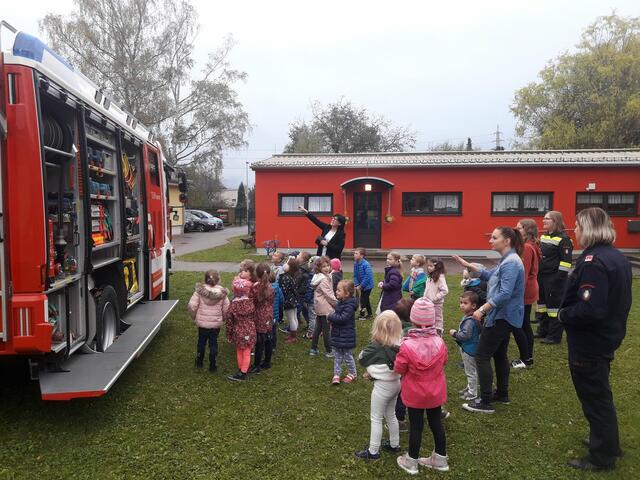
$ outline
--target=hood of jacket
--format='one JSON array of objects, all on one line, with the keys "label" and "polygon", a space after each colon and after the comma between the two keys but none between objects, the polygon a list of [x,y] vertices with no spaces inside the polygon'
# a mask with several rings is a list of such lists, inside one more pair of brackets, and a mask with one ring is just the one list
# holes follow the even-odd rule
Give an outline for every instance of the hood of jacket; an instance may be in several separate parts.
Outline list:
[{"label": "hood of jacket", "polygon": [[220,285],[212,286],[202,283],[197,283],[195,289],[198,294],[205,301],[209,304],[213,304],[217,303],[225,298],[228,294],[228,290]]},{"label": "hood of jacket", "polygon": [[438,334],[435,326],[423,328],[413,328],[408,331],[407,335],[402,342],[408,344],[405,346],[412,351],[411,359],[417,370],[427,370],[437,363],[440,359],[447,351],[442,340]]},{"label": "hood of jacket", "polygon": [[328,278],[326,277],[328,276],[323,273],[318,273],[314,274],[311,280],[311,286],[315,288],[323,279]]}]

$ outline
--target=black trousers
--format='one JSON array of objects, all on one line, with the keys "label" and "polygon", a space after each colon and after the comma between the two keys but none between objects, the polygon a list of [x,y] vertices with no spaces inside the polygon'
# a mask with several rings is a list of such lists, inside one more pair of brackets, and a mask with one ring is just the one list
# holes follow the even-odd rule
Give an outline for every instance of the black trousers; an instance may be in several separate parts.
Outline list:
[{"label": "black trousers", "polygon": [[417,409],[408,407],[409,423],[409,446],[408,453],[411,458],[418,459],[420,451],[423,430],[424,428],[424,414],[426,413],[428,423],[434,438],[435,448],[435,452],[446,457],[446,438],[445,431],[442,424],[441,413],[441,407],[426,409]]},{"label": "black trousers", "polygon": [[555,274],[541,274],[538,278],[540,301],[539,299],[538,304],[545,307],[541,312],[540,320],[537,332],[539,336],[558,342],[562,340],[563,327],[558,318],[558,311],[561,304],[563,294],[566,281]]},{"label": "black trousers", "polygon": [[400,394],[398,394],[395,407],[396,418],[400,421],[404,421],[406,416],[406,411],[407,411],[406,407],[403,402]]},{"label": "black trousers", "polygon": [[620,451],[619,435],[617,417],[611,389],[609,384],[610,364],[610,359],[589,360],[589,361],[572,358],[570,353],[569,366],[574,386],[584,414],[590,426],[590,435],[589,460],[594,464],[600,466],[613,466]]},{"label": "black trousers", "polygon": [[198,365],[202,365],[205,356],[206,344],[209,343],[209,361],[210,365],[216,365],[216,358],[218,351],[217,339],[220,331],[220,329],[209,329],[198,327],[197,357]]},{"label": "black trousers", "polygon": [[257,333],[254,355],[254,366],[260,367],[262,363],[263,356],[264,354],[264,364],[270,364],[272,355],[273,348],[273,344],[271,340],[271,333]]},{"label": "black trousers", "polygon": [[372,315],[372,308],[370,302],[370,294],[372,290],[370,289],[368,290],[361,290],[360,295],[360,309],[366,309],[368,317]]},{"label": "black trousers", "polygon": [[327,353],[331,352],[332,350],[330,342],[330,328],[328,320],[326,315],[317,315],[314,329],[312,337],[311,349],[317,350],[320,332],[322,332],[325,351]]},{"label": "black trousers", "polygon": [[513,329],[513,335],[519,350],[519,358],[524,361],[533,359],[534,338],[530,320],[532,305],[524,305],[524,311],[523,324],[521,328],[517,329]]},{"label": "black trousers", "polygon": [[475,357],[481,398],[484,403],[491,404],[493,396],[493,373],[490,361],[493,357],[496,373],[496,380],[497,394],[500,396],[508,396],[509,378],[509,363],[507,353],[509,340],[513,328],[506,320],[500,319],[496,319],[493,326],[484,328],[481,334]]}]

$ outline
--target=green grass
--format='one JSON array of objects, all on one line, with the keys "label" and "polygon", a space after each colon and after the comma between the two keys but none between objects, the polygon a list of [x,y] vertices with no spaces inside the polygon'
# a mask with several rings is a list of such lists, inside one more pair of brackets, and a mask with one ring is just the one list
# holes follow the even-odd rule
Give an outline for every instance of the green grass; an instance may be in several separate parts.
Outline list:
[{"label": "green grass", "polygon": [[[96,478],[150,478],[333,479],[410,478],[397,468],[394,455],[384,453],[379,461],[369,464],[356,459],[352,453],[368,443],[370,383],[361,379],[349,386],[330,387],[332,360],[307,356],[308,342],[284,346],[280,335],[273,369],[242,384],[227,381],[224,376],[237,370],[232,346],[220,336],[219,374],[194,370],[195,329],[185,312],[185,305],[201,273],[175,273],[172,280],[173,296],[181,301],[142,356],[132,364],[104,398],[57,403],[40,402],[37,384],[26,380],[4,380],[0,386],[0,478]],[[535,368],[511,375],[511,406],[498,405],[495,416],[474,415],[462,410],[455,394],[465,383],[463,370],[456,367],[460,353],[448,339],[450,358],[446,373],[451,397],[446,407],[453,413],[446,423],[451,470],[448,474],[421,472],[420,478],[465,479],[625,479],[640,478],[640,410],[636,403],[638,396],[637,375],[640,365],[638,346],[640,306],[636,301],[631,312],[627,337],[613,364],[612,379],[624,454],[615,473],[584,474],[565,467],[567,459],[586,453],[580,442],[588,431],[567,370],[566,347],[537,347]],[[445,303],[446,328],[457,326],[459,315],[457,308],[459,277],[449,276],[451,291]],[[359,348],[367,342],[370,322],[357,322]],[[434,446],[428,429],[423,436],[423,455]],[[640,281],[634,281],[634,298],[640,296]],[[401,434],[402,447],[407,447],[407,433]],[[222,274],[224,284],[229,285],[231,274]],[[512,341],[511,358],[516,356]]]},{"label": "green grass", "polygon": [[262,255],[255,255],[255,249],[251,248],[244,248],[240,238],[246,238],[246,236],[231,237],[226,244],[208,249],[190,253],[177,257],[178,261],[199,262],[240,262],[247,258],[253,259],[259,261],[263,261],[267,258]]}]

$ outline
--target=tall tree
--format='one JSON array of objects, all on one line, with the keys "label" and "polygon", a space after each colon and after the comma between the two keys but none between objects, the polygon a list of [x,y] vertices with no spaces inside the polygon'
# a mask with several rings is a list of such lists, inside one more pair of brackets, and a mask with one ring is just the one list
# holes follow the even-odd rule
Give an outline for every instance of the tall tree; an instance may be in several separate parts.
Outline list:
[{"label": "tall tree", "polygon": [[186,175],[189,182],[189,193],[188,191],[189,205],[193,207],[210,208],[219,205],[220,192],[225,188],[210,163],[194,163],[182,168]]},{"label": "tall tree", "polygon": [[218,50],[209,54],[209,60],[197,76],[194,72],[195,62],[193,58],[194,41],[198,32],[197,12],[188,0],[74,0],[74,10],[63,15],[47,14],[40,24],[51,46],[74,64],[125,109],[154,131],[162,143],[164,152],[170,164],[208,163],[219,173],[222,169],[222,149],[245,146],[245,136],[249,128],[248,116],[233,86],[246,78],[246,74],[230,67],[227,56],[234,43],[229,37]]},{"label": "tall tree", "polygon": [[360,108],[353,105],[348,101],[341,99],[336,102],[325,107],[318,102],[314,103],[312,107],[312,119],[310,123],[303,121],[297,121],[290,125],[289,135],[290,141],[284,149],[284,153],[327,153],[388,152],[397,152],[413,148],[415,144],[415,133],[404,127],[395,127],[387,120],[380,116],[371,115],[365,108]]},{"label": "tall tree", "polygon": [[235,210],[236,221],[239,223],[243,223],[246,218],[247,203],[245,187],[243,182],[241,182],[238,188],[237,196],[237,200]]},{"label": "tall tree", "polygon": [[614,15],[599,18],[584,31],[575,52],[560,55],[539,73],[540,81],[531,83],[517,91],[511,109],[517,120],[516,133],[521,139],[521,146],[544,149],[640,147],[640,18],[624,18]]}]

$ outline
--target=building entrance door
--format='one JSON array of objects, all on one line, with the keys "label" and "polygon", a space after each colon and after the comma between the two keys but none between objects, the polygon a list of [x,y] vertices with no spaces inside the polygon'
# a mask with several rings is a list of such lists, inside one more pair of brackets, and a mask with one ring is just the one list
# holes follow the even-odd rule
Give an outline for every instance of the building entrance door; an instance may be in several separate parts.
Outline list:
[{"label": "building entrance door", "polygon": [[354,192],[354,247],[377,248],[381,247],[381,192]]}]

